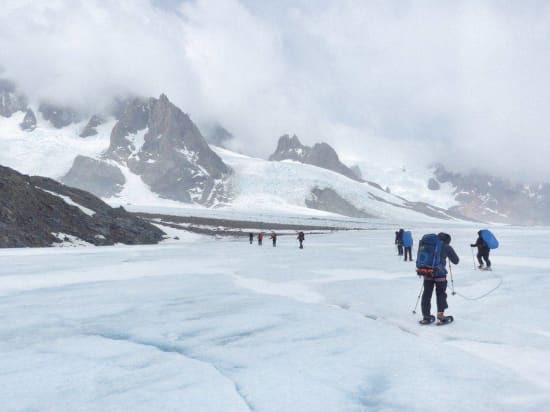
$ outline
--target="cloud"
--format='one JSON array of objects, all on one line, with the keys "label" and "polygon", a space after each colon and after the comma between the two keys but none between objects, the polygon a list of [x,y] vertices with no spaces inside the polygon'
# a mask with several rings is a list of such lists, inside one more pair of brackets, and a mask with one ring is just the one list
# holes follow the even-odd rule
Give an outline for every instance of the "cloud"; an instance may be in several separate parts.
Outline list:
[{"label": "cloud", "polygon": [[546,128],[550,97],[550,56],[546,39],[550,38],[550,6],[540,1],[513,2],[367,1],[338,0],[257,2],[253,0],[150,0],[112,2],[55,0],[46,3],[8,0],[0,11],[0,63],[34,99],[49,98],[89,108],[104,105],[112,95],[130,92],[154,96],[163,92],[201,123],[218,121],[238,137],[236,148],[264,157],[274,150],[276,138],[283,133],[297,133],[306,144],[326,140],[349,160],[422,163],[440,161],[457,171],[465,171],[473,167],[510,177],[550,180],[550,165],[544,158],[550,151]]}]

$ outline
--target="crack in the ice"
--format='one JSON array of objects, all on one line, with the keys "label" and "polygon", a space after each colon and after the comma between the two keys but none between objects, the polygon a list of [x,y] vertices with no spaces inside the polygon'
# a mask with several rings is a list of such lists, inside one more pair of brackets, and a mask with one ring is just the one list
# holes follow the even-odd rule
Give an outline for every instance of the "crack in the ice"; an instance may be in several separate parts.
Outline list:
[{"label": "crack in the ice", "polygon": [[134,338],[126,334],[96,333],[98,334],[90,334],[87,336],[94,336],[109,340],[122,341],[142,346],[150,347],[165,353],[175,354],[201,363],[210,366],[226,380],[230,382],[236,393],[243,402],[250,412],[254,412],[255,409],[244,393],[240,385],[213,363],[205,359],[192,356],[183,349],[170,344],[160,343],[150,340]]}]

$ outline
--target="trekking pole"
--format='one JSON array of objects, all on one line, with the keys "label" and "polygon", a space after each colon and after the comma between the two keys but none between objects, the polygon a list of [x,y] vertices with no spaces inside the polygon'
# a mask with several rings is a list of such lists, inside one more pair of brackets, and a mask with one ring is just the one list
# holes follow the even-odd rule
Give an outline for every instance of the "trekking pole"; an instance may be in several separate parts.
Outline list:
[{"label": "trekking pole", "polygon": [[414,314],[416,314],[416,310],[422,293],[423,289],[423,281],[421,287],[421,288],[417,298],[416,304],[413,311],[411,312]]},{"label": "trekking pole", "polygon": [[453,279],[451,266],[452,266],[450,262],[449,263],[449,271],[451,279],[451,283],[452,295],[454,295],[456,294],[454,288],[454,283]]},{"label": "trekking pole", "polygon": [[473,247],[471,247],[471,250],[473,262],[474,270],[476,270],[476,265],[474,256]]}]

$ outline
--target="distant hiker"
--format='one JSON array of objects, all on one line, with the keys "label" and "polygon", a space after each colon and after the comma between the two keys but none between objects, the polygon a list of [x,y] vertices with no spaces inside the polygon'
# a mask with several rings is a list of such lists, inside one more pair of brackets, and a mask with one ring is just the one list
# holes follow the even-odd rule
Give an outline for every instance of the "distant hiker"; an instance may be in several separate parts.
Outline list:
[{"label": "distant hiker", "polygon": [[491,270],[491,262],[489,258],[490,249],[487,243],[482,236],[482,229],[478,233],[478,237],[474,244],[469,245],[472,247],[477,247],[478,250],[477,255],[477,259],[479,264],[478,269],[484,269],[484,265],[482,259],[482,257],[485,262],[486,266],[486,270]]},{"label": "distant hiker", "polygon": [[396,240],[398,252],[398,255],[401,256],[403,255],[403,237],[404,229],[399,229],[399,230],[396,235]]},{"label": "distant hiker", "polygon": [[251,244],[253,243],[253,239],[254,237],[253,233],[249,233],[249,243]]},{"label": "distant hiker", "polygon": [[428,324],[435,321],[435,317],[431,313],[431,300],[434,286],[436,290],[437,310],[437,318],[440,324],[448,323],[453,320],[452,316],[445,316],[444,311],[448,308],[446,291],[447,285],[446,274],[447,276],[446,261],[448,257],[454,265],[459,264],[459,258],[454,250],[450,245],[451,239],[451,235],[444,233],[439,233],[438,235],[432,234],[424,235],[419,244],[417,258],[417,274],[423,276],[423,291],[421,303],[423,318],[420,322],[422,324]]},{"label": "distant hiker", "polygon": [[271,232],[271,234],[270,238],[272,239],[272,243],[273,247],[276,247],[277,237],[276,233],[275,232]]},{"label": "distant hiker", "polygon": [[399,253],[399,243],[398,241],[399,237],[399,233],[397,230],[395,233],[395,239],[394,243],[397,247],[398,255]]},{"label": "distant hiker", "polygon": [[263,238],[263,232],[260,232],[258,235],[258,245],[261,246],[262,246]]},{"label": "distant hiker", "polygon": [[412,235],[410,231],[404,231],[403,233],[403,237],[404,257],[404,261],[407,261],[407,256],[409,257],[409,261],[412,261],[412,252],[413,240]]},{"label": "distant hiker", "polygon": [[300,231],[298,234],[297,238],[299,242],[300,246],[298,247],[301,249],[303,249],[303,242],[305,239],[305,237],[304,232]]}]

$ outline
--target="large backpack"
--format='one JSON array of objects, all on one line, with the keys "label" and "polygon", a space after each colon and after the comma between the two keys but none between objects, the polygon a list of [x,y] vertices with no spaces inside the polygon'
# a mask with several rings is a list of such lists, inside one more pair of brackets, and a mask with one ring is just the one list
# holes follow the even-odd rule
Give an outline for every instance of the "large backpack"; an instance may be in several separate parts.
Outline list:
[{"label": "large backpack", "polygon": [[487,229],[484,229],[480,231],[480,233],[481,237],[490,249],[495,249],[499,247],[499,243],[495,236],[492,233],[492,232]]},{"label": "large backpack", "polygon": [[443,241],[435,234],[425,234],[422,238],[419,243],[416,262],[417,274],[437,277],[446,275],[445,262],[441,260],[441,254],[443,247]]},{"label": "large backpack", "polygon": [[412,235],[410,231],[405,231],[403,234],[403,246],[408,247],[412,247],[413,245],[413,240]]}]

